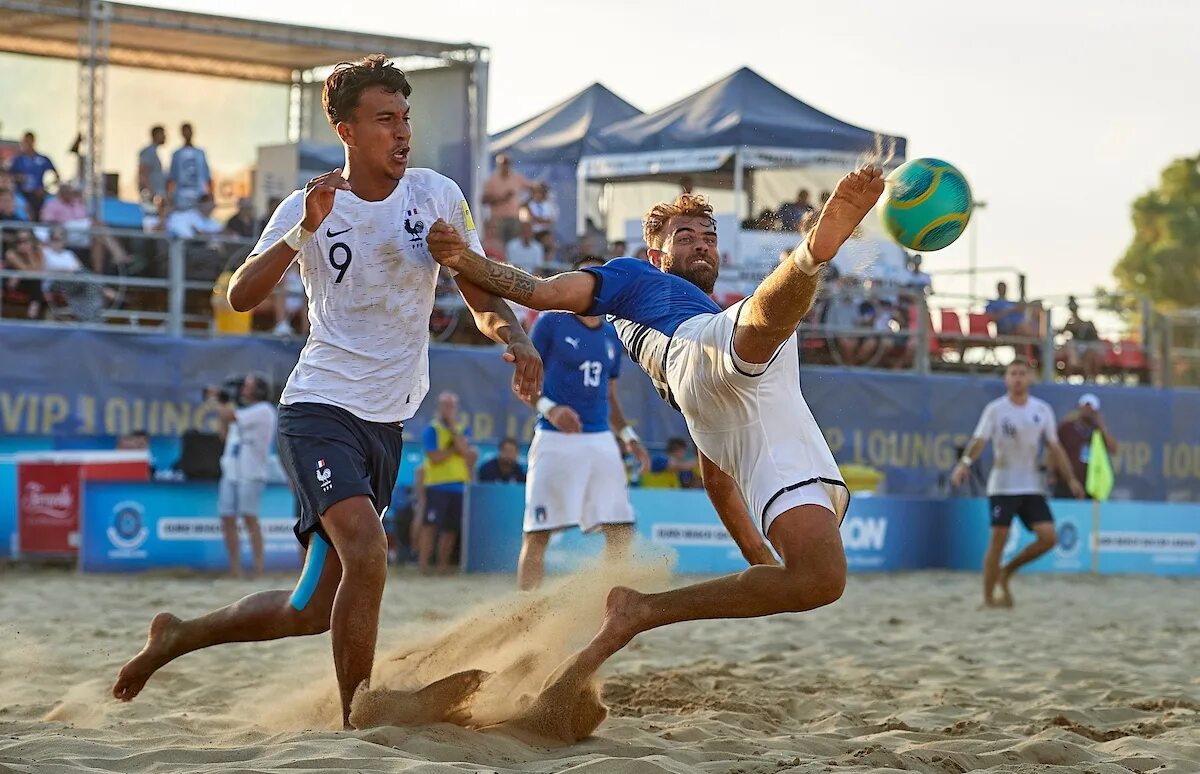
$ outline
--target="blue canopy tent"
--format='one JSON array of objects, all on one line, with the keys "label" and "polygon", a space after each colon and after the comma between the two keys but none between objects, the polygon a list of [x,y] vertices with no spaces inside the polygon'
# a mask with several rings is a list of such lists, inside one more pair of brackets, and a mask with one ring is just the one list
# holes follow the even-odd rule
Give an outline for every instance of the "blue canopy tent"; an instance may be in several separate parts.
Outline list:
[{"label": "blue canopy tent", "polygon": [[574,241],[575,235],[577,195],[577,166],[587,143],[608,125],[642,114],[639,110],[599,83],[595,83],[575,95],[544,112],[490,138],[489,151],[493,160],[501,153],[508,155],[517,169],[528,177],[546,181],[551,187],[560,211],[556,236],[560,242]]},{"label": "blue canopy tent", "polygon": [[[681,176],[691,177],[695,185],[731,190],[739,208],[745,191],[752,193],[754,171],[787,168],[823,168],[839,176],[872,153],[891,164],[904,162],[906,139],[882,134],[835,119],[798,99],[746,67],[665,108],[609,125],[590,140],[578,167],[581,196],[587,183],[657,181],[678,182]],[[577,206],[579,212],[586,204],[582,199]]]}]

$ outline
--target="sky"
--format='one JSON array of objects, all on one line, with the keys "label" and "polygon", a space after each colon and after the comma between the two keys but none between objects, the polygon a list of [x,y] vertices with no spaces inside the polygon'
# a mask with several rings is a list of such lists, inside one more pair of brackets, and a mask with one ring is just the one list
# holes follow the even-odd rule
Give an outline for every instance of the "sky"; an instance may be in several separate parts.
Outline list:
[{"label": "sky", "polygon": [[[988,202],[973,218],[980,267],[1010,267],[1026,273],[1031,295],[1061,300],[1069,293],[1089,295],[1097,285],[1112,286],[1112,268],[1133,237],[1129,214],[1132,200],[1155,185],[1161,170],[1175,157],[1200,154],[1200,44],[1200,3],[1189,0],[1011,0],[989,3],[954,0],[838,0],[829,2],[610,0],[602,3],[567,0],[459,0],[444,4],[385,3],[378,0],[338,0],[333,14],[330,3],[227,0],[156,0],[155,5],[303,24],[478,44],[490,47],[489,131],[504,130],[598,80],[643,110],[660,108],[746,65],[813,106],[854,124],[908,137],[908,157],[933,156],[952,162],[966,174],[977,199]],[[925,258],[938,290],[964,289],[964,283],[937,274],[967,268],[969,238]],[[144,133],[145,117],[137,116],[136,133]]]}]

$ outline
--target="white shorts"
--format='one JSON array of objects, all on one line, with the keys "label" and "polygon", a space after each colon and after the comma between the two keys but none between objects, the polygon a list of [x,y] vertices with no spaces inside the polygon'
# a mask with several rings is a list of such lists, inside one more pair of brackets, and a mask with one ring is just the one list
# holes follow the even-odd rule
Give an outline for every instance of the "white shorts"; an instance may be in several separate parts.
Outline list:
[{"label": "white shorts", "polygon": [[222,516],[259,516],[262,495],[265,488],[265,481],[236,481],[223,476],[218,483],[218,513]]},{"label": "white shorts", "polygon": [[721,313],[698,316],[682,324],[670,341],[667,357],[667,381],[675,403],[683,413],[698,449],[737,482],[751,514],[757,519],[765,536],[777,516],[799,505],[818,504],[834,512],[840,524],[848,506],[850,495],[827,443],[800,391],[798,342],[794,333],[766,364],[747,364],[733,351],[733,336],[745,299]]},{"label": "white shorts", "polygon": [[529,469],[526,487],[525,532],[549,531],[578,526],[588,533],[605,524],[625,524],[634,522],[632,507],[629,501],[625,468],[616,439],[611,432],[567,433],[539,429],[535,431],[528,455]]}]

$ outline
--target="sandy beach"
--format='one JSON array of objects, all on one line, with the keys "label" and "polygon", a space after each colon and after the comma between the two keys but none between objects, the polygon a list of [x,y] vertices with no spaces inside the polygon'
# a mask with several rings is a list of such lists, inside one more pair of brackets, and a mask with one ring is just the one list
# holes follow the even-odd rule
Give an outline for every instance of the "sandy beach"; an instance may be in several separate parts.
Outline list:
[{"label": "sandy beach", "polygon": [[[566,748],[533,747],[509,737],[442,724],[419,728],[384,727],[350,733],[330,730],[336,715],[328,636],[222,647],[186,656],[163,669],[131,705],[107,697],[116,669],[140,647],[149,618],[162,608],[188,617],[261,588],[291,585],[285,576],[256,582],[168,576],[86,577],[63,571],[7,570],[0,580],[0,772],[279,772],[283,771],[694,772],[1091,772],[1200,772],[1200,583],[1164,579],[1027,576],[1016,579],[1017,609],[979,611],[977,575],[944,573],[852,577],[844,599],[825,610],[770,619],[689,623],[644,634],[607,666],[601,691],[610,713],[593,738]],[[496,672],[476,697],[473,714],[500,716],[595,628],[607,580],[568,581],[558,597],[518,598],[507,575],[425,579],[397,571],[388,579],[376,683],[400,688],[470,666]],[[634,579],[645,584],[681,583],[653,569]]]}]

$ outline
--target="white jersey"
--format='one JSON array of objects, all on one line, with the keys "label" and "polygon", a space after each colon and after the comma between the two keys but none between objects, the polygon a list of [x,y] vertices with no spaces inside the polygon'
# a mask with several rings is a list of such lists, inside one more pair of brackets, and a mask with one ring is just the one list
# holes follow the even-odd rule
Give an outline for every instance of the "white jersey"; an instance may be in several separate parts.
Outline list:
[{"label": "white jersey", "polygon": [[[349,191],[337,191],[333,210],[297,255],[308,300],[310,336],[280,398],[281,405],[311,402],[338,406],[369,422],[396,422],[412,418],[428,390],[428,327],[439,269],[424,241],[428,228],[438,217],[453,225],[477,253],[483,253],[467,203],[457,183],[429,169],[410,169],[387,198],[377,202],[364,201]],[[261,253],[302,220],[304,190],[297,190],[284,200],[270,220],[253,252]]]},{"label": "white jersey", "polygon": [[270,452],[276,429],[276,410],[269,402],[260,401],[245,407],[238,408],[235,413],[235,419],[228,429],[221,465],[222,477],[228,480],[243,482],[261,482],[267,479]]},{"label": "white jersey", "polygon": [[1038,467],[1038,458],[1042,442],[1058,443],[1055,416],[1050,404],[1031,395],[1023,405],[1017,405],[1005,396],[988,403],[984,409],[973,435],[992,442],[994,460],[987,486],[987,495],[1043,494],[1045,489]]}]

